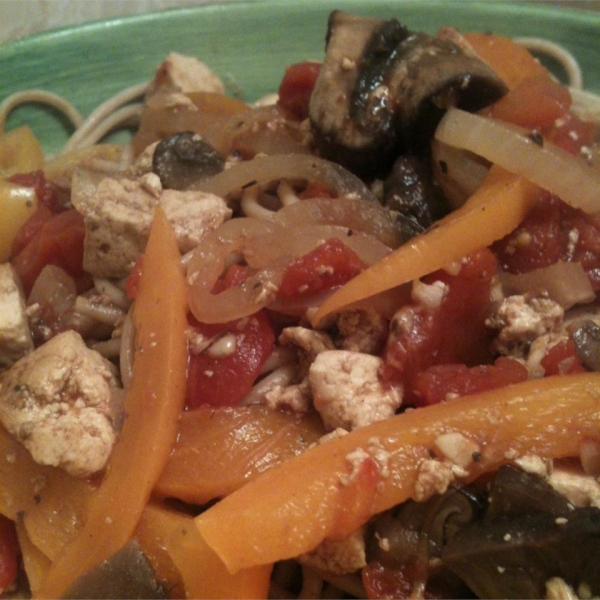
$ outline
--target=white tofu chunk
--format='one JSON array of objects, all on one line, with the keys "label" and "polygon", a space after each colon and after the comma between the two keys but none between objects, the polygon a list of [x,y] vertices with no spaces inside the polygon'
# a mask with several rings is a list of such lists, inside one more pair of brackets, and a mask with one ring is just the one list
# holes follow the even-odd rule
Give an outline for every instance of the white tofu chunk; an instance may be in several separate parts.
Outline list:
[{"label": "white tofu chunk", "polygon": [[10,366],[22,357],[32,351],[34,347],[27,317],[25,299],[15,271],[9,263],[0,264],[0,372]]},{"label": "white tofu chunk", "polygon": [[340,427],[349,430],[355,429],[392,416],[402,403],[401,389],[382,385],[378,375],[383,360],[377,356],[342,350],[330,350],[319,353],[310,367],[308,377],[312,390],[315,409],[320,413],[326,427],[330,430]]},{"label": "white tofu chunk", "polygon": [[62,468],[77,477],[87,477],[105,468],[117,436],[114,423],[119,422],[118,409],[115,405],[113,394],[119,387],[114,367],[97,352],[88,348],[79,334],[73,331],[67,331],[56,336],[40,347],[20,360],[8,371],[0,377],[0,420],[7,431],[27,448],[36,462]]},{"label": "white tofu chunk", "polygon": [[74,195],[73,201],[78,211],[83,214],[86,228],[84,247],[84,269],[97,277],[108,278],[121,278],[128,274],[145,248],[147,241],[155,207],[161,205],[174,229],[180,251],[184,253],[194,248],[206,232],[216,228],[231,216],[231,211],[224,200],[216,195],[195,191],[163,190],[158,177],[152,173],[148,173],[138,180],[104,178],[92,193]]},{"label": "white tofu chunk", "polygon": [[172,52],[165,59],[158,68],[156,74],[153,84],[157,87],[162,86],[166,86],[174,88],[183,93],[200,92],[224,93],[224,87],[221,81],[210,69],[205,63],[196,58],[174,52]]}]

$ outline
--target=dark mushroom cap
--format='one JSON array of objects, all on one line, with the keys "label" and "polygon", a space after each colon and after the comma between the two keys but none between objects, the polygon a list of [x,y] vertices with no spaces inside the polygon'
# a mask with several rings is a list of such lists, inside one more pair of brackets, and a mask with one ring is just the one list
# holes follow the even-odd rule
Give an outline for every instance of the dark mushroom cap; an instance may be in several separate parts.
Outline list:
[{"label": "dark mushroom cap", "polygon": [[394,18],[388,21],[351,15],[336,10],[330,16],[325,60],[311,97],[309,113],[317,147],[323,155],[364,176],[382,175],[400,152],[420,148],[428,141],[444,111],[451,105],[474,111],[490,104],[506,93],[506,86],[490,67],[473,54],[464,50],[452,41],[412,32]]}]

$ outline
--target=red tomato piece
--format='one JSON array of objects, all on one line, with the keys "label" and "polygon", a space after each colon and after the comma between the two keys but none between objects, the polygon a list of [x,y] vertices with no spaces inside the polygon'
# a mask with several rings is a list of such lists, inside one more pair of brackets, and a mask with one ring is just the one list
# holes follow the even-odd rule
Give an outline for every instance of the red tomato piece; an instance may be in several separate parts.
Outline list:
[{"label": "red tomato piece", "polygon": [[200,353],[191,355],[188,376],[187,406],[192,409],[203,405],[218,406],[236,406],[250,390],[258,376],[264,363],[273,350],[275,341],[274,331],[265,311],[259,311],[255,315],[224,324],[195,324],[194,329],[205,337],[213,340],[210,346]]},{"label": "red tomato piece", "polygon": [[463,598],[469,591],[459,579],[444,569],[442,565],[431,565],[424,557],[413,562],[392,568],[374,561],[369,563],[362,571],[362,581],[368,598],[374,600],[395,598],[394,599],[422,598],[426,600],[431,600],[447,598]]},{"label": "red tomato piece", "polygon": [[577,355],[574,342],[569,339],[552,346],[541,361],[541,365],[544,369],[546,376],[556,375],[573,374],[585,372],[585,369]]},{"label": "red tomato piece", "polygon": [[579,155],[584,147],[589,147],[594,143],[597,133],[597,127],[595,123],[583,121],[574,115],[569,113],[556,121],[551,128],[544,132],[544,137],[556,145],[573,155]]},{"label": "red tomato piece", "polygon": [[2,594],[13,586],[17,577],[18,561],[20,550],[14,522],[0,514],[0,594]]},{"label": "red tomato piece", "polygon": [[223,276],[219,279],[217,281],[212,291],[213,294],[217,294],[227,289],[240,286],[248,277],[250,273],[249,267],[243,265],[231,264]]},{"label": "red tomato piece", "polygon": [[498,388],[528,380],[528,369],[517,360],[501,357],[492,365],[479,365],[470,368],[463,364],[455,364],[435,365],[417,375],[412,388],[407,393],[407,402],[419,406],[424,406],[438,403],[453,398]]},{"label": "red tomato piece", "polygon": [[513,273],[525,273],[535,269],[549,266],[560,260],[567,261],[580,262],[586,271],[595,291],[600,290],[600,217],[571,207],[547,192],[542,192],[538,201],[518,228],[513,232],[493,245],[492,248],[504,270]]},{"label": "red tomato piece", "polygon": [[374,600],[391,598],[398,599],[406,599],[411,598],[414,585],[414,578],[412,573],[407,573],[405,568],[389,569],[377,562],[372,562],[362,569],[362,581],[366,592],[367,598]]},{"label": "red tomato piece", "polygon": [[325,184],[321,182],[312,181],[307,184],[305,189],[299,194],[299,198],[303,199],[318,198],[333,198],[337,197]]},{"label": "red tomato piece", "polygon": [[310,98],[317,79],[321,69],[321,63],[309,61],[305,61],[291,65],[286,69],[278,90],[279,96],[279,104],[299,120],[303,120],[308,117],[308,110]]},{"label": "red tomato piece", "polygon": [[356,253],[337,238],[331,238],[317,247],[312,251],[290,263],[285,272],[277,295],[283,298],[304,297],[319,293],[345,283],[360,273],[367,266]]},{"label": "red tomato piece", "polygon": [[555,121],[568,113],[572,102],[569,90],[564,86],[544,76],[525,79],[521,84],[509,92],[484,112],[490,116],[528,129],[541,131],[545,128],[553,126]]},{"label": "red tomato piece", "polygon": [[142,273],[143,265],[143,255],[141,255],[136,262],[134,266],[129,274],[126,279],[125,284],[125,289],[128,299],[133,300],[136,298]]},{"label": "red tomato piece", "polygon": [[84,288],[87,282],[83,268],[83,245],[85,233],[85,228],[83,218],[74,208],[51,216],[41,225],[33,237],[28,243],[14,258],[12,263],[20,278],[26,293],[30,291],[34,283],[44,266],[51,264],[61,267],[75,279],[80,281]]},{"label": "red tomato piece", "polygon": [[11,247],[11,256],[15,257],[32,241],[39,232],[45,223],[55,214],[46,205],[39,204],[35,211],[25,222],[19,229]]},{"label": "red tomato piece", "polygon": [[406,319],[390,334],[384,353],[385,363],[382,376],[386,380],[404,383],[407,389],[411,387],[417,374],[434,365],[453,363],[461,363],[472,366],[490,362],[491,358],[489,347],[491,333],[485,325],[485,321],[490,311],[490,296],[493,277],[497,270],[497,262],[490,250],[485,249],[474,252],[463,260],[459,273],[454,276],[442,269],[422,279],[430,285],[437,280],[447,285],[443,299],[435,309],[416,304],[405,307]]}]

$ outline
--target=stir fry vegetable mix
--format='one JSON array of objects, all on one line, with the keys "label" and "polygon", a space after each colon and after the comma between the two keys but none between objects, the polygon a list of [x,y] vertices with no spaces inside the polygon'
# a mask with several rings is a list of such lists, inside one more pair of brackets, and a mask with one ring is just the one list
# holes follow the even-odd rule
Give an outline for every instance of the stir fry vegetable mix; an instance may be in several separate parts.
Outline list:
[{"label": "stir fry vegetable mix", "polygon": [[[264,597],[286,593],[320,594],[327,579],[350,593],[375,597],[539,597],[556,589],[600,593],[595,564],[600,536],[600,332],[594,305],[600,282],[598,200],[600,173],[595,165],[595,125],[573,113],[571,94],[526,49],[507,38],[445,29],[435,37],[412,32],[400,23],[336,13],[330,15],[325,61],[295,64],[284,73],[276,102],[250,106],[226,96],[218,79],[196,60],[173,55],[162,64],[145,97],[140,126],[131,144],[135,161],[119,146],[95,144],[46,160],[33,133],[25,126],[0,137],[0,254],[6,291],[25,298],[13,304],[24,316],[11,340],[1,327],[0,402],[2,461],[0,468],[0,588],[16,587],[20,564],[33,597]],[[566,543],[582,549],[567,560],[559,556]],[[94,362],[94,383],[80,375]]]}]

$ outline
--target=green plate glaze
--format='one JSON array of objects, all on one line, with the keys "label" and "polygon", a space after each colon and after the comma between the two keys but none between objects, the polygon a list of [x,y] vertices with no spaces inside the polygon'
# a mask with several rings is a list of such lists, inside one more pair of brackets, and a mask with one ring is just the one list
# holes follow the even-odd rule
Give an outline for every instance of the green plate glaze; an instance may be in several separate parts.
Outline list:
[{"label": "green plate glaze", "polygon": [[[212,4],[97,22],[45,33],[0,46],[0,100],[19,90],[35,87],[53,91],[67,98],[85,115],[99,103],[124,87],[150,79],[155,68],[171,50],[198,56],[226,81],[230,91],[247,100],[253,100],[276,89],[286,65],[307,58],[320,59],[323,55],[327,16],[332,9],[338,8],[355,13],[389,18],[395,16],[412,28],[433,33],[441,26],[450,25],[462,30],[490,31],[506,35],[542,36],[566,46],[581,63],[587,89],[600,93],[600,13],[553,8],[537,3],[466,0],[236,0],[221,4]],[[53,110],[24,105],[9,116],[8,128],[29,122],[48,153],[58,150],[67,138],[70,129]]]}]

